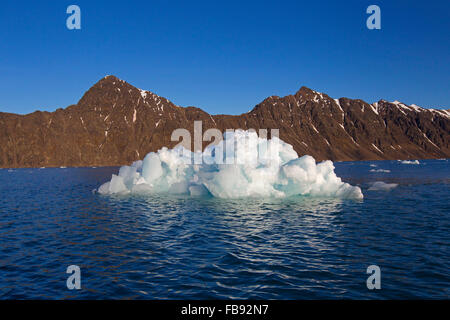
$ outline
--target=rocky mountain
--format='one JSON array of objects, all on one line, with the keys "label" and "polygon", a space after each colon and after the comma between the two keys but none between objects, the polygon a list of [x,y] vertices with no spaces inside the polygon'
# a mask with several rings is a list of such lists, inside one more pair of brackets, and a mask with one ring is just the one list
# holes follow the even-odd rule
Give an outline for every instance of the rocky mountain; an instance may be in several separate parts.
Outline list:
[{"label": "rocky mountain", "polygon": [[334,99],[325,94],[303,87],[297,93],[285,97],[271,96],[257,105],[249,112],[238,116],[224,115],[211,115],[198,108],[177,106],[167,99],[147,91],[141,90],[114,76],[107,76],[90,88],[76,105],[50,112],[37,111],[26,115],[0,113],[0,167],[100,166],[127,164],[144,157],[148,152],[157,150],[164,146],[173,147],[176,143],[169,140],[175,128],[186,128],[192,133],[194,120],[202,120],[204,132],[207,128],[230,129],[279,129],[281,139],[293,145],[299,155],[309,154],[320,160],[358,160],[450,158],[450,110],[425,109],[414,105],[409,106],[400,102],[389,102],[382,100],[373,104],[346,98]]}]

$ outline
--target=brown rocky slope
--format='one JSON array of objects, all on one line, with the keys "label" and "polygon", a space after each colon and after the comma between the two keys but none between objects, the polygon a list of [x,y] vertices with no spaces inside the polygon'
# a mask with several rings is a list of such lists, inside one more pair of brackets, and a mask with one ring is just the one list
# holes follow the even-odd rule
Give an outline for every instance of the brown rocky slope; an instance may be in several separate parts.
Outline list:
[{"label": "brown rocky slope", "polygon": [[228,129],[279,129],[281,139],[293,145],[299,155],[310,154],[318,160],[330,159],[339,161],[352,160],[450,158],[450,111],[426,109],[413,105],[409,106],[399,102],[392,103],[382,100],[373,104],[347,98],[333,99],[325,94],[303,87],[296,94],[283,97],[272,96],[255,106],[252,111],[238,116],[222,115],[211,115],[198,108],[192,107],[183,108],[175,105],[171,102],[148,91],[143,91],[113,76],[107,76],[90,88],[76,105],[50,112],[37,111],[26,115],[0,113],[0,167],[100,166],[128,164],[164,146],[173,147],[176,143],[169,140],[175,128],[185,128],[192,132],[194,120],[203,120],[203,131],[209,128]]}]

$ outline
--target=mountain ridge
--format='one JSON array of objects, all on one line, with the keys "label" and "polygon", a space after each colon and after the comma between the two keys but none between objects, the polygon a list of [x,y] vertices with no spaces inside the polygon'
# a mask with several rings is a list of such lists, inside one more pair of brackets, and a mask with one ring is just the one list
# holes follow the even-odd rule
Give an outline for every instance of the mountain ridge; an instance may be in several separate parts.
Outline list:
[{"label": "mountain ridge", "polygon": [[294,94],[282,97],[274,96],[267,97],[248,112],[239,115],[211,114],[197,107],[182,107],[149,91],[136,88],[125,81],[111,75],[101,79],[83,94],[77,104],[53,112],[37,111],[24,115],[0,112],[0,167],[6,168],[15,167],[88,166],[123,165],[142,158],[150,151],[156,151],[164,146],[172,147],[178,143],[170,141],[171,131],[182,127],[193,133],[193,121],[202,120],[203,132],[209,128],[228,129],[280,129],[280,138],[293,146],[299,155],[310,154],[318,160],[330,159],[336,161],[357,160],[445,158],[450,157],[450,110],[424,109],[415,105],[407,105],[398,101],[390,102],[383,100],[371,104],[359,99],[341,98],[337,99],[303,86]]}]

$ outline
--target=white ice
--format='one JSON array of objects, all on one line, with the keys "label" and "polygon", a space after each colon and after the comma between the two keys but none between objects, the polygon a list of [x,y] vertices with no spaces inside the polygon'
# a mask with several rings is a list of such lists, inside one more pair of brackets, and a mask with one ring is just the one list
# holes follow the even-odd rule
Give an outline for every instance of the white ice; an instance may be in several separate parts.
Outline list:
[{"label": "white ice", "polygon": [[[111,180],[102,185],[97,191],[101,194],[154,193],[187,194],[193,196],[211,195],[220,198],[273,197],[286,197],[298,195],[321,197],[331,197],[361,199],[363,195],[360,188],[343,182],[334,172],[334,164],[330,161],[316,163],[315,159],[308,155],[299,158],[292,146],[275,137],[269,140],[258,137],[255,131],[238,131],[225,133],[222,141],[216,145],[207,147],[203,153],[199,152],[195,154],[181,147],[171,149],[163,148],[158,151],[147,154],[143,161],[136,161],[130,166],[124,166],[120,168],[118,175],[113,175]],[[204,159],[202,164],[191,164],[189,159]]]},{"label": "white ice", "polygon": [[392,172],[390,170],[382,169],[371,169],[370,172],[375,172],[384,173],[388,173]]},{"label": "white ice", "polygon": [[411,164],[418,165],[421,163],[417,160],[412,161],[408,160],[404,160],[400,162],[403,164]]},{"label": "white ice", "polygon": [[398,184],[392,183],[391,184],[383,182],[384,181],[377,181],[373,183],[372,183],[370,188],[367,190],[374,191],[389,191],[394,188],[398,186]]}]

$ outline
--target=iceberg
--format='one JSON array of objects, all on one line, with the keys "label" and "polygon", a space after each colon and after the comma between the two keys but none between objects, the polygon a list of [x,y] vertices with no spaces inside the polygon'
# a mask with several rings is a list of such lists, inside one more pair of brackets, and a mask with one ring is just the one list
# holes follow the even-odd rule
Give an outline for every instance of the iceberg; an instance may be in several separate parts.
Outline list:
[{"label": "iceberg", "polygon": [[[220,198],[274,197],[279,198],[295,196],[332,197],[354,199],[362,199],[363,195],[360,188],[344,182],[335,174],[333,162],[329,160],[317,163],[313,157],[306,155],[299,158],[292,146],[276,137],[269,139],[259,137],[255,131],[236,130],[224,133],[224,139],[217,144],[206,147],[203,152],[192,152],[180,146],[170,149],[165,147],[156,152],[152,152],[146,155],[143,161],[139,160],[128,166],[121,167],[117,175],[113,174],[110,181],[105,183],[98,188],[98,194],[144,194],[149,193],[164,194],[186,194],[192,196],[203,196],[207,195]],[[193,158],[202,160],[200,164],[196,161],[192,162]]]}]

